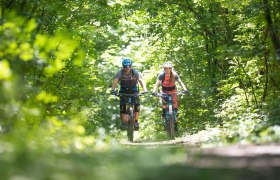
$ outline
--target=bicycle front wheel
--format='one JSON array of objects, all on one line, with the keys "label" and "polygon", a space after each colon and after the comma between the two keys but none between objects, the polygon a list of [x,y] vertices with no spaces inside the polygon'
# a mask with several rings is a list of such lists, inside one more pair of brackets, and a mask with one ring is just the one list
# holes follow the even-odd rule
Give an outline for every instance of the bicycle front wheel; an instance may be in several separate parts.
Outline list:
[{"label": "bicycle front wheel", "polygon": [[133,108],[131,107],[129,107],[129,126],[127,132],[127,136],[129,141],[132,142],[133,142],[134,138],[134,115]]},{"label": "bicycle front wheel", "polygon": [[169,114],[169,118],[168,129],[168,134],[170,138],[170,139],[174,139],[175,137],[174,122],[174,118],[173,109],[171,105],[168,107]]}]

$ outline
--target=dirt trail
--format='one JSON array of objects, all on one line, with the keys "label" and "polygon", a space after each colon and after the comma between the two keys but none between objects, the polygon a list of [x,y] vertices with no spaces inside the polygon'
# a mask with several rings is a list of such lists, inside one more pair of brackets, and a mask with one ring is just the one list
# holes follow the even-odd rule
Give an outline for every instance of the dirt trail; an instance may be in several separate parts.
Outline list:
[{"label": "dirt trail", "polygon": [[174,140],[158,141],[149,142],[140,140],[137,140],[134,142],[133,143],[125,141],[120,143],[127,145],[140,146],[150,146],[169,145],[176,145],[195,146],[200,146],[201,143],[205,142],[211,138],[215,137],[220,135],[220,131],[217,129],[209,129],[211,130],[203,131],[198,132],[200,133],[189,135],[185,135],[182,137],[175,138]]},{"label": "dirt trail", "polygon": [[205,142],[216,136],[219,136],[221,132],[217,129],[211,129],[206,131],[200,131],[199,133],[191,135],[186,135],[180,138],[173,140],[154,142],[145,142],[137,141],[133,143],[125,142],[124,145],[141,146],[185,146],[189,154],[186,163],[188,165],[205,168],[219,168],[223,167],[234,168],[273,168],[280,167],[280,143],[266,144],[260,144],[262,145],[254,144],[238,144],[218,146],[219,145],[206,146],[202,144]]}]

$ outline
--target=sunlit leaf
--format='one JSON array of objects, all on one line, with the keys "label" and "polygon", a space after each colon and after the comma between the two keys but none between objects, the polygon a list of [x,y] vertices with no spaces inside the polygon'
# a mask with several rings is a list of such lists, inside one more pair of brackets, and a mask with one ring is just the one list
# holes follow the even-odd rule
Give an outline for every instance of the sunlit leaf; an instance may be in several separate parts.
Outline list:
[{"label": "sunlit leaf", "polygon": [[32,60],[33,58],[34,51],[31,47],[29,43],[24,43],[20,45],[21,52],[20,57],[21,59],[25,61]]},{"label": "sunlit leaf", "polygon": [[6,22],[5,24],[4,22],[3,28],[6,29],[10,29],[17,28],[16,24],[12,22]]},{"label": "sunlit leaf", "polygon": [[35,46],[39,46],[37,47],[42,48],[47,44],[48,40],[48,37],[47,36],[38,34],[36,37],[35,41],[34,45],[35,43]]},{"label": "sunlit leaf", "polygon": [[32,19],[29,21],[28,22],[25,29],[26,32],[31,32],[35,29],[37,25],[35,19]]},{"label": "sunlit leaf", "polygon": [[78,50],[78,52],[77,52],[73,62],[74,62],[75,65],[80,66],[82,65],[85,58],[85,54],[86,55],[84,51],[82,50]]},{"label": "sunlit leaf", "polygon": [[49,65],[44,69],[44,73],[48,75],[53,75],[57,72],[57,68],[53,65]]},{"label": "sunlit leaf", "polygon": [[0,62],[0,80],[6,80],[10,78],[11,78],[12,74],[12,72],[10,68],[9,62],[7,60],[3,60],[1,61]]},{"label": "sunlit leaf", "polygon": [[41,91],[36,97],[37,100],[40,101],[44,102],[46,104],[50,103],[55,102],[58,100],[58,97],[51,94],[52,93],[48,93],[45,91]]},{"label": "sunlit leaf", "polygon": [[55,116],[48,116],[47,119],[48,122],[52,125],[56,127],[62,127],[63,125],[63,123]]}]

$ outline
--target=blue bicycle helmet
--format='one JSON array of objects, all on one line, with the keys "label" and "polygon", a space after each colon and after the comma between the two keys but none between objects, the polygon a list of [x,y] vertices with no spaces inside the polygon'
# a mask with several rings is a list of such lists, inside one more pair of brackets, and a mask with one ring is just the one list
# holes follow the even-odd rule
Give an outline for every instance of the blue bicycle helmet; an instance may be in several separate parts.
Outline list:
[{"label": "blue bicycle helmet", "polygon": [[132,62],[131,59],[130,59],[127,58],[123,59],[122,63],[123,67],[131,67],[132,66]]}]

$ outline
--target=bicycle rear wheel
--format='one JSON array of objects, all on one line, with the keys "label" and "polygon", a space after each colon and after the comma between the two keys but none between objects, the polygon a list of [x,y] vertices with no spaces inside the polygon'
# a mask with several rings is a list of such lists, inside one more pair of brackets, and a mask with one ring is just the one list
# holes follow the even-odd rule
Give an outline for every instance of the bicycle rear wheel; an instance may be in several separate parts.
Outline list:
[{"label": "bicycle rear wheel", "polygon": [[134,113],[132,107],[129,107],[129,119],[130,117],[129,122],[129,126],[127,132],[128,141],[133,142],[134,138]]}]

